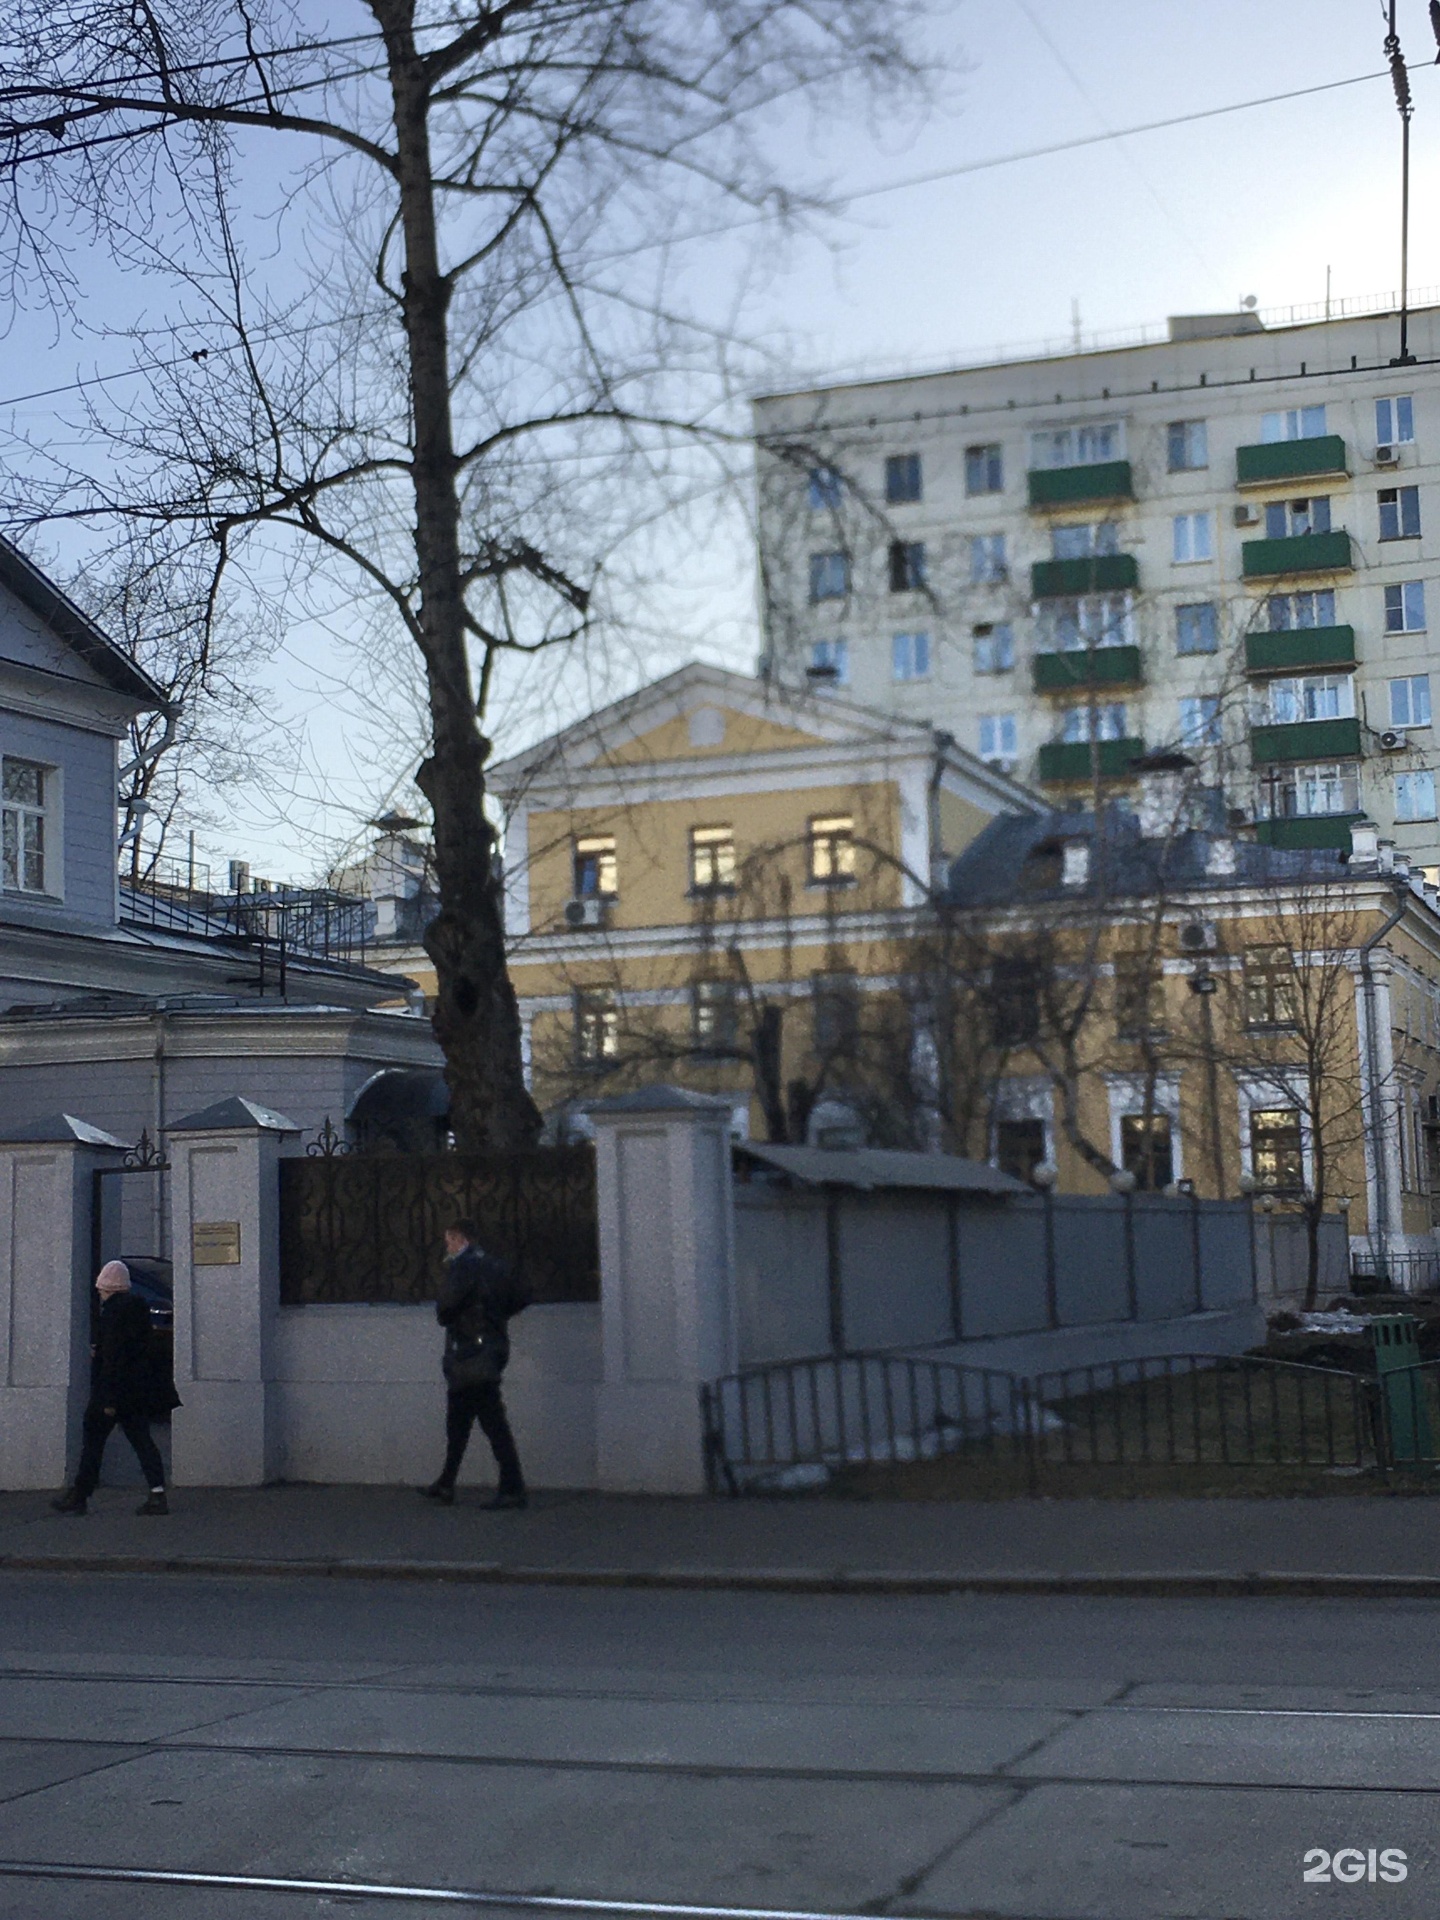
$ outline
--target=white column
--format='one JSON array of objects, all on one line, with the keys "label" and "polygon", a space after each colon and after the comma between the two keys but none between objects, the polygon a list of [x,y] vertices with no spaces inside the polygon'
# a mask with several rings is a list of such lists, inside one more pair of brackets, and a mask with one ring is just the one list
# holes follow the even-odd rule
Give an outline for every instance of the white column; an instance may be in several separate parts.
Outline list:
[{"label": "white column", "polygon": [[88,1391],[93,1173],[100,1167],[118,1165],[126,1149],[123,1142],[66,1114],[12,1130],[10,1139],[0,1143],[0,1489],[59,1488],[65,1484],[78,1449],[80,1418]]},{"label": "white column", "polygon": [[250,1101],[235,1098],[181,1120],[165,1130],[172,1182],[175,1378],[181,1402],[172,1423],[172,1475],[179,1485],[254,1486],[276,1477],[281,1464],[281,1439],[275,1385],[275,1335],[279,1304],[279,1162],[286,1139],[299,1131],[291,1121]]},{"label": "white column", "polygon": [[604,1491],[693,1494],[706,1489],[700,1385],[735,1370],[738,1350],[733,1271],[734,1224],[730,1158],[731,1101],[661,1085],[596,1103],[587,1109],[595,1127],[601,1280],[603,1375],[598,1404],[598,1485]]}]

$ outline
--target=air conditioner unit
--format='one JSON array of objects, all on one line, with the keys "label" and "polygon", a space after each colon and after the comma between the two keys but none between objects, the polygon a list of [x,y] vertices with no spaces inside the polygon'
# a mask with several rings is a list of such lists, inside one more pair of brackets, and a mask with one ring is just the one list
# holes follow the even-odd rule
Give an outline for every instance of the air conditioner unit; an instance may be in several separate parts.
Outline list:
[{"label": "air conditioner unit", "polygon": [[1242,503],[1233,509],[1233,522],[1236,527],[1245,527],[1259,525],[1261,518],[1260,508],[1252,503]]},{"label": "air conditioner unit", "polygon": [[1374,463],[1378,466],[1397,466],[1400,462],[1400,455],[1398,446],[1391,444],[1381,444],[1376,447],[1374,455]]},{"label": "air conditioner unit", "polygon": [[1178,944],[1183,953],[1198,953],[1216,951],[1218,944],[1218,935],[1215,922],[1195,920],[1181,923],[1178,930]]},{"label": "air conditioner unit", "polygon": [[593,895],[571,899],[565,906],[565,920],[571,928],[598,928],[604,925],[606,901],[603,896]]},{"label": "air conditioner unit", "polygon": [[1409,745],[1407,732],[1397,729],[1384,729],[1377,734],[1377,744],[1382,751],[1392,752],[1405,749]]}]

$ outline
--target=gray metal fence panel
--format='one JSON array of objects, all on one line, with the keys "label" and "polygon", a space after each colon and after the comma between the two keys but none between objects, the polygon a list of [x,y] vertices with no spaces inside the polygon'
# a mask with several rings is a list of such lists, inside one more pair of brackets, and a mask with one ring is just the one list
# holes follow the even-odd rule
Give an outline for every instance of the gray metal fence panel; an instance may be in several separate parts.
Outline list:
[{"label": "gray metal fence panel", "polygon": [[840,1275],[846,1348],[864,1350],[900,1345],[926,1345],[952,1336],[948,1207],[923,1194],[844,1194],[839,1210]]},{"label": "gray metal fence panel", "polygon": [[[1122,1205],[1117,1202],[1078,1196],[1063,1196],[1053,1200],[1058,1321],[1063,1325],[1085,1325],[1128,1318],[1130,1311],[1126,1243]],[[1031,1324],[1043,1327],[1043,1319]]]},{"label": "gray metal fence panel", "polygon": [[743,1364],[822,1353],[830,1348],[830,1330],[825,1195],[754,1187],[736,1191],[735,1248],[740,1350]]},{"label": "gray metal fence panel", "polygon": [[1138,1318],[1145,1321],[1163,1320],[1194,1312],[1199,1298],[1197,1214],[1193,1205],[1159,1197],[1137,1196],[1130,1201],[1137,1280]]},{"label": "gray metal fence panel", "polygon": [[1215,1204],[1202,1209],[1203,1304],[1206,1309],[1220,1309],[1248,1303],[1255,1297],[1252,1227],[1248,1202],[1240,1201],[1227,1206]]},{"label": "gray metal fence panel", "polygon": [[1048,1325],[1043,1203],[1026,1198],[1009,1201],[1002,1206],[961,1205],[957,1215],[960,1336],[966,1339],[1028,1332]]}]

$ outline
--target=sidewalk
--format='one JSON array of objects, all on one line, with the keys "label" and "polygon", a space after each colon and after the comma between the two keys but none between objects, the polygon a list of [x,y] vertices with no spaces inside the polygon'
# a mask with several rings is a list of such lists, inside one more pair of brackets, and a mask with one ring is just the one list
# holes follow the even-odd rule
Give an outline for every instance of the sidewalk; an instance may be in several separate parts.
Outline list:
[{"label": "sidewalk", "polygon": [[826,1499],[684,1500],[542,1492],[525,1513],[481,1511],[481,1492],[464,1488],[454,1509],[432,1508],[408,1488],[278,1486],[259,1490],[178,1489],[169,1519],[138,1519],[134,1491],[102,1490],[83,1519],[55,1515],[44,1493],[0,1493],[0,1570],[279,1574],[764,1591],[888,1593],[1270,1594],[1440,1598],[1440,1532],[1431,1501],[1399,1497],[1175,1501],[854,1502]]}]

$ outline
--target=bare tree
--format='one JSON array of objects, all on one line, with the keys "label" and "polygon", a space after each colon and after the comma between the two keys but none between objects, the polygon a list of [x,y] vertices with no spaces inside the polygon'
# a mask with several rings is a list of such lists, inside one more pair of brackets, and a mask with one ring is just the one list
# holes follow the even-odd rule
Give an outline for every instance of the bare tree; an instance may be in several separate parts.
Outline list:
[{"label": "bare tree", "polygon": [[[177,317],[130,337],[147,380],[134,406],[95,401],[91,426],[107,438],[105,472],[38,466],[10,503],[12,524],[59,516],[186,529],[211,555],[214,607],[243,557],[259,592],[327,579],[336,604],[365,591],[423,659],[430,746],[416,778],[432,809],[441,910],[424,937],[439,978],[435,1030],[445,1052],[456,1135],[467,1148],[531,1140],[539,1118],[523,1082],[518,1015],[505,964],[496,838],[485,808],[486,718],[501,657],[566,645],[595,621],[603,562],[642,487],[652,499],[684,471],[688,448],[728,444],[712,408],[731,339],[686,315],[663,243],[722,208],[755,214],[787,202],[764,144],[763,115],[793,96],[821,98],[830,116],[852,81],[914,90],[917,69],[905,49],[914,0],[505,0],[483,6],[364,0],[346,26],[281,0],[16,1],[0,31],[0,162],[10,189],[3,230],[12,285],[73,299],[61,211],[99,232],[122,266],[166,273],[189,291]],[[276,233],[284,267],[262,272],[251,170],[274,179],[295,156]]]}]

